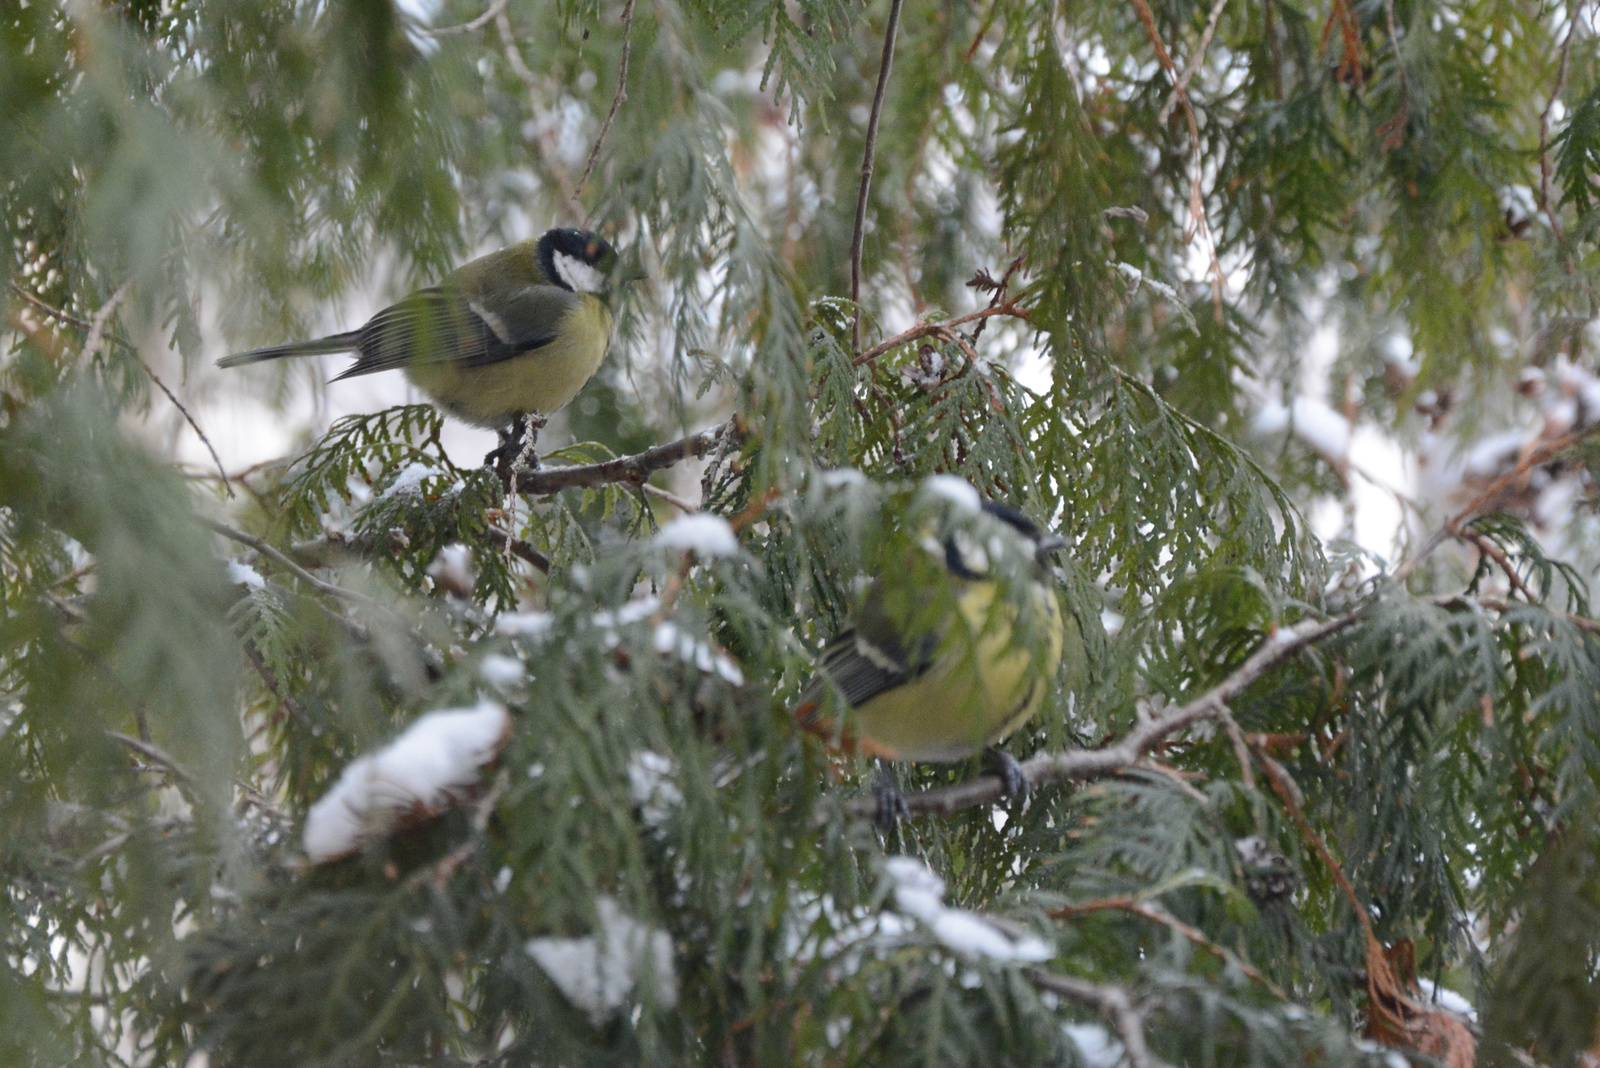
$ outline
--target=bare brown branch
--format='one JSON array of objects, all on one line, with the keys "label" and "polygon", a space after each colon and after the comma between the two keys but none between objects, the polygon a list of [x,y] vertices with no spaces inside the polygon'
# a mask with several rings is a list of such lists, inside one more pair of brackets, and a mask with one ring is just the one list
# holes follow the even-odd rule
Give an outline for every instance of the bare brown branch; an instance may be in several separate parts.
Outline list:
[{"label": "bare brown branch", "polygon": [[853,361],[855,367],[867,363],[902,345],[926,337],[935,336],[945,340],[956,341],[955,328],[967,323],[1001,315],[1026,320],[1030,317],[1028,312],[1013,302],[985,308],[944,321],[919,324],[890,338],[856,357]]},{"label": "bare brown branch", "polygon": [[584,188],[597,162],[607,135],[621,105],[627,98],[626,86],[631,52],[631,31],[634,9],[634,0],[626,0],[621,16],[623,35],[619,64],[618,84],[607,114],[587,159],[584,171],[577,185],[579,193]]}]

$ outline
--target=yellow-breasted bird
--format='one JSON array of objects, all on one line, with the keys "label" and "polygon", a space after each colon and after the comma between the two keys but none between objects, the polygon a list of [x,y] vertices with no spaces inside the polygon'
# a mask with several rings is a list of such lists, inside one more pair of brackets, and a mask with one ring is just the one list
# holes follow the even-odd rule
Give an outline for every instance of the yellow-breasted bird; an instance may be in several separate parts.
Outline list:
[{"label": "yellow-breasted bird", "polygon": [[503,430],[527,416],[545,417],[567,404],[598,369],[608,346],[612,323],[609,301],[618,283],[644,276],[618,270],[618,255],[602,237],[580,229],[558,228],[463,264],[436,285],[421,289],[379,312],[358,329],[313,340],[269,346],[225,357],[217,365],[228,367],[285,357],[354,352],[358,358],[337,380],[398,367],[447,414],[479,426]]},{"label": "yellow-breasted bird", "polygon": [[[849,710],[845,731],[862,753],[888,760],[943,762],[962,760],[983,750],[997,766],[1009,797],[1025,796],[1028,784],[1015,760],[993,746],[1037,714],[1065,654],[1075,686],[1086,672],[1086,650],[1076,617],[1063,614],[1044,578],[1048,555],[1067,544],[1060,536],[1047,535],[1019,511],[990,501],[981,506],[994,529],[986,549],[964,531],[953,531],[938,545],[951,588],[945,593],[925,583],[915,588],[917,567],[894,579],[882,576],[872,582],[847,627],[823,651],[817,670],[802,692],[795,714],[803,726],[817,731],[829,691],[834,691]],[[997,605],[1002,588],[995,571],[995,551],[1024,551],[1029,555],[1022,588]],[[888,774],[878,788],[880,826],[891,827],[905,806]]]}]

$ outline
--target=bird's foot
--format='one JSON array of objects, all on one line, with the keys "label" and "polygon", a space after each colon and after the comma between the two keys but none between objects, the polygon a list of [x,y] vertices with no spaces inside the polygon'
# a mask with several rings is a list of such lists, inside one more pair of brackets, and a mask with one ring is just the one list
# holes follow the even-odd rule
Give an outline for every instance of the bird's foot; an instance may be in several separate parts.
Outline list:
[{"label": "bird's foot", "polygon": [[537,470],[540,466],[536,449],[538,432],[546,425],[547,419],[535,412],[514,417],[511,423],[499,431],[499,445],[485,456],[484,465],[493,468],[501,477],[503,481],[508,481],[517,471],[525,469]]},{"label": "bird's foot", "polygon": [[1030,789],[1030,784],[1026,774],[1017,760],[1008,753],[994,746],[984,748],[984,756],[994,773],[1002,780],[1002,796],[1008,801],[1010,806],[1019,806],[1026,803]]},{"label": "bird's foot", "polygon": [[876,805],[873,823],[885,837],[892,835],[900,819],[910,817],[911,813],[894,775],[887,765],[880,764],[878,781],[873,789]]}]

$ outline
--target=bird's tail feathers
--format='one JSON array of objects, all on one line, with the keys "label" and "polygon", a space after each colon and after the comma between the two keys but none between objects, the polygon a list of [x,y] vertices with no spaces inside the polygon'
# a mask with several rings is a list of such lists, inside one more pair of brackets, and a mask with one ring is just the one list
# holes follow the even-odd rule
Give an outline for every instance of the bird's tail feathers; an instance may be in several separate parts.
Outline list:
[{"label": "bird's tail feathers", "polygon": [[312,340],[274,345],[227,356],[218,361],[217,366],[225,368],[288,357],[295,357],[348,352],[356,349],[360,341],[360,331],[351,331]]}]

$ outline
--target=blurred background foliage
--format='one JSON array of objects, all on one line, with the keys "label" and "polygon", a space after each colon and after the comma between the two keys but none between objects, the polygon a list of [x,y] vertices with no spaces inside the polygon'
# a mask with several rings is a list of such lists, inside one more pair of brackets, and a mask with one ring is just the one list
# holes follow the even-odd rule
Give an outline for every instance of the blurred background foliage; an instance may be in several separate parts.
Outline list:
[{"label": "blurred background foliage", "polygon": [[[1595,822],[1600,781],[1600,630],[1587,599],[1600,548],[1593,507],[1600,373],[1600,18],[1592,1],[904,0],[865,215],[860,305],[849,300],[856,197],[890,5],[811,0],[162,0],[8,0],[0,16],[0,786],[0,1061],[16,1065],[961,1064],[1355,1064],[1401,1053],[1416,1063],[1588,1064],[1597,1046]],[[1013,753],[1100,746],[1216,685],[1293,624],[1348,617],[1350,625],[1254,678],[1229,704],[1233,724],[1200,723],[1112,778],[1039,788],[1027,809],[913,819],[884,840],[854,814],[871,769],[827,756],[785,712],[867,576],[895,572],[931,524],[970,522],[918,486],[953,473],[1071,539],[1055,583],[1085,634],[1092,681],[1056,689]],[[738,416],[704,459],[651,476],[512,499],[426,406],[331,418],[318,365],[217,373],[222,353],[308,334],[502,243],[578,223],[597,227],[652,279],[624,297],[608,363],[543,439],[546,466],[621,457]],[[329,866],[304,865],[301,821],[345,766],[429,710],[472,705],[487,694],[512,708],[513,731],[464,803]],[[670,986],[631,982],[597,1015],[545,968],[529,940],[604,937],[614,909],[667,937]],[[1047,962],[980,954],[912,918],[885,855],[920,858],[944,879],[946,901],[1044,941]],[[655,534],[686,505],[736,520],[738,554],[684,553]],[[262,406],[231,438],[280,434],[282,457],[201,443],[242,396]],[[913,789],[973,778],[978,761],[906,770]],[[989,307],[1001,312],[861,354],[901,331]]]}]

